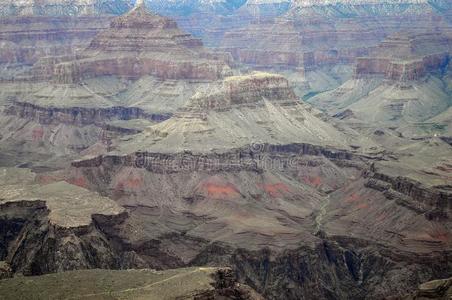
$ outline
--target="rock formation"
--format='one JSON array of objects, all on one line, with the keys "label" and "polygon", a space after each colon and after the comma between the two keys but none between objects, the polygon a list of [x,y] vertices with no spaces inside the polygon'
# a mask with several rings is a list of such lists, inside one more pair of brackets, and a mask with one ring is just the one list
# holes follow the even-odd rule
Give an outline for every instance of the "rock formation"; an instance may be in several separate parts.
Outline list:
[{"label": "rock formation", "polygon": [[[372,123],[378,126],[388,126],[397,127],[406,134],[413,136],[426,134],[430,136],[443,134],[441,122],[447,121],[447,111],[450,105],[449,98],[450,92],[447,87],[447,74],[452,46],[450,38],[447,32],[427,33],[400,32],[389,37],[377,46],[369,49],[369,53],[364,57],[357,58],[354,77],[336,89],[313,97],[308,101],[334,114],[347,110],[351,112],[353,117],[347,118],[349,122],[359,125],[364,120],[368,123]],[[438,115],[439,127],[435,130],[434,120]],[[428,128],[432,130],[425,130],[421,127]]]},{"label": "rock formation", "polygon": [[452,48],[452,42],[449,36],[439,33],[398,33],[389,37],[376,47],[369,50],[368,57],[358,58],[355,74],[357,78],[369,75],[380,75],[387,79],[398,81],[407,81],[419,79],[427,75],[429,72],[440,71],[446,68],[449,61],[449,54]]},{"label": "rock formation", "polygon": [[88,46],[92,38],[101,30],[108,26],[109,18],[105,16],[88,16],[79,18],[69,17],[38,16],[30,15],[31,16],[9,17],[2,17],[0,20],[0,41],[2,50],[0,54],[0,64],[8,66],[10,70],[15,72],[2,72],[0,80],[18,80],[24,72],[24,67],[29,67],[38,62],[38,59],[50,57],[73,57],[77,51],[82,49]]},{"label": "rock formation", "polygon": [[[82,188],[82,182],[58,182],[47,184],[42,184],[35,174],[25,169],[1,169],[2,184],[0,188],[1,198],[1,213],[0,221],[2,225],[2,245],[0,249],[0,258],[8,263],[15,273],[22,273],[26,275],[47,273],[84,268],[105,267],[114,266],[117,260],[106,237],[102,233],[102,226],[114,226],[121,223],[127,215],[124,209],[111,200]],[[43,264],[48,255],[54,257]],[[87,248],[91,249],[91,254],[83,250]]]},{"label": "rock formation", "polygon": [[141,4],[125,15],[117,18],[112,21],[108,30],[102,32],[95,37],[88,48],[81,54],[81,58],[71,62],[58,64],[55,69],[56,80],[63,83],[78,82],[81,78],[89,78],[101,76],[119,76],[132,79],[137,79],[145,75],[152,75],[163,80],[170,79],[214,80],[222,77],[230,72],[229,68],[226,63],[204,49],[201,41],[179,30],[175,21],[148,12],[144,4]]},{"label": "rock formation", "polygon": [[421,285],[407,296],[400,298],[404,300],[425,299],[434,299],[438,300],[447,299],[452,296],[452,279],[448,278],[450,279],[436,280],[432,281],[421,284]]},{"label": "rock formation", "polygon": [[[175,114],[173,118],[151,127],[135,139],[129,143],[121,143],[120,147],[124,148],[127,153],[140,150],[173,152],[182,151],[186,149],[204,152],[210,149],[229,149],[233,147],[247,147],[250,143],[287,144],[296,142],[325,145],[345,149],[349,148],[352,143],[344,132],[340,131],[332,125],[325,122],[318,116],[316,111],[298,102],[293,90],[283,76],[259,72],[248,75],[233,76],[208,86],[194,95],[188,104]],[[350,131],[346,133],[357,138],[353,146],[360,147],[366,144]]]},{"label": "rock formation", "polygon": [[[378,155],[379,147],[339,124],[325,124],[326,117],[305,105],[299,104],[286,79],[278,75],[257,73],[228,78],[193,96],[189,104],[168,120],[153,126],[131,139],[114,144],[112,153],[74,162],[69,178],[87,178],[89,189],[109,191],[109,195],[127,207],[132,207],[128,224],[142,224],[145,220],[160,228],[149,237],[144,231],[132,235],[120,234],[120,239],[132,240],[134,251],[148,264],[162,266],[178,260],[177,266],[215,264],[226,261],[237,270],[238,274],[265,296],[272,299],[312,297],[323,298],[332,293],[334,298],[381,297],[404,293],[413,282],[414,274],[399,263],[408,262],[413,269],[444,275],[449,267],[441,268],[431,253],[434,249],[443,249],[448,257],[451,238],[448,232],[451,197],[447,182],[448,170],[427,168],[446,168],[450,151],[443,144],[427,151],[433,152],[422,166],[409,167],[418,156],[394,162]],[[160,241],[157,252],[173,257],[159,259],[147,256],[141,241],[146,237]],[[402,268],[410,278],[410,282],[392,284],[394,268]],[[385,278],[377,285],[371,283],[377,278]],[[406,155],[399,150],[394,154],[398,158]],[[372,236],[366,224],[372,224]],[[335,282],[333,293],[330,282]],[[414,262],[417,255],[423,258]],[[416,150],[404,150],[416,154]],[[353,142],[346,137],[354,136]],[[441,164],[436,164],[440,156]]]},{"label": "rock formation", "polygon": [[[334,89],[343,82],[343,77],[336,67],[351,68],[358,57],[367,56],[370,49],[375,46],[390,34],[405,29],[422,31],[437,28],[446,28],[450,25],[445,21],[444,15],[451,9],[449,4],[445,2],[435,5],[425,2],[385,2],[385,6],[373,1],[351,2],[345,3],[322,1],[294,1],[286,14],[276,18],[251,19],[248,25],[232,26],[212,39],[208,33],[203,35],[208,44],[217,47],[222,51],[230,52],[235,60],[252,68],[271,70],[288,70],[298,77],[292,82],[298,85],[297,93],[301,96],[309,96],[316,93]],[[392,77],[400,76],[404,69],[413,69],[412,74],[418,68],[417,64],[408,65],[393,65]],[[442,61],[443,57],[426,57],[430,64],[438,64],[436,60]],[[319,85],[318,81],[325,81]],[[300,77],[305,79],[300,81]]]},{"label": "rock formation", "polygon": [[[0,297],[47,293],[56,298],[89,294],[104,297],[261,299],[257,292],[269,299],[378,299],[402,297],[427,280],[452,277],[452,211],[450,113],[451,80],[449,6],[448,1],[355,1],[196,1],[160,2],[161,6],[178,5],[177,20],[219,50],[206,50],[200,40],[182,31],[174,20],[149,12],[140,0],[131,11],[117,18],[84,16],[85,10],[98,14],[106,2],[83,1],[82,16],[66,19],[60,18],[81,1],[50,7],[36,0],[33,8],[51,16],[3,18],[0,82],[0,105],[5,106],[0,118],[0,278],[17,277],[0,281]],[[435,295],[448,284],[434,284],[422,288],[422,295]],[[39,290],[15,288],[32,282],[39,282]],[[187,14],[194,4],[203,7]],[[312,105],[299,100],[302,94]]]},{"label": "rock formation", "polygon": [[[8,87],[4,95],[0,95],[0,104],[6,105],[1,122],[10,126],[3,128],[0,138],[3,143],[5,153],[16,147],[41,149],[43,153],[49,152],[65,156],[83,151],[94,144],[103,149],[109,144],[111,138],[129,131],[120,129],[110,132],[108,122],[139,120],[146,124],[167,119],[177,108],[183,105],[196,88],[212,80],[218,79],[231,73],[227,56],[215,54],[203,48],[201,41],[179,30],[175,21],[149,12],[142,3],[130,12],[112,20],[109,28],[101,31],[82,49],[71,49],[66,53],[53,53],[48,48],[44,49],[52,56],[44,57],[35,52],[29,60],[20,60],[20,66],[27,65],[25,69],[19,68],[18,74],[10,75],[5,71],[5,78],[1,84]],[[69,26],[72,31],[54,32],[39,29],[35,35],[42,34],[46,40],[62,40],[72,46],[82,47],[99,29],[98,27],[83,29],[95,19],[91,17],[81,17],[72,20],[73,24],[63,22],[62,27]],[[142,126],[126,126],[134,132],[139,132]],[[33,34],[27,43],[37,42]],[[80,45],[71,44],[72,39],[80,41]],[[110,19],[104,18],[101,23]]]}]

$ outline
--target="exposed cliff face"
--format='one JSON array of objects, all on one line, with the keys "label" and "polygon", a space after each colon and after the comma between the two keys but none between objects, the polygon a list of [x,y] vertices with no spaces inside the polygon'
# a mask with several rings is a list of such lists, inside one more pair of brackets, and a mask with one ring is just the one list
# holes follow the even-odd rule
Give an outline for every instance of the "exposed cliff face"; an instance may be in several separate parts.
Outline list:
[{"label": "exposed cliff face", "polygon": [[[246,28],[230,31],[226,33],[220,46],[231,52],[234,58],[243,63],[269,68],[281,66],[294,69],[298,68],[307,71],[324,66],[330,66],[340,64],[349,64],[358,56],[367,53],[366,48],[376,43],[385,36],[383,32],[355,22],[335,24],[333,20],[290,20],[283,18],[274,21],[254,24]],[[360,39],[355,38],[359,35]]]},{"label": "exposed cliff face", "polygon": [[112,21],[108,30],[102,32],[94,38],[89,47],[81,54],[81,58],[73,62],[58,64],[55,68],[56,79],[60,82],[80,81],[80,79],[101,76],[120,76],[128,78],[137,79],[145,75],[152,75],[162,79],[183,79],[214,80],[220,78],[230,71],[225,61],[217,60],[202,47],[202,42],[179,30],[175,21],[148,12],[144,4],[135,8],[127,14]]},{"label": "exposed cliff face", "polygon": [[[401,203],[419,211],[426,212],[434,210],[438,211],[439,213],[438,217],[447,217],[452,204],[452,195],[448,186],[431,188],[425,186],[420,182],[408,178],[398,177],[392,177],[387,174],[382,174],[377,172],[368,174],[371,178],[367,184],[368,187],[384,192],[386,197],[391,200],[395,199]],[[410,200],[414,200],[416,202],[411,202]]]},{"label": "exposed cliff face", "polygon": [[[77,50],[85,48],[97,33],[108,26],[109,18],[104,16],[89,16],[77,18],[73,17],[64,17],[34,16],[11,17],[4,17],[0,19],[0,38],[1,44],[0,63],[21,66],[34,64],[40,59],[44,57],[67,56],[73,56]],[[20,78],[21,76],[3,70],[0,78],[3,80],[11,80]]]},{"label": "exposed cliff face", "polygon": [[377,47],[369,50],[369,56],[358,59],[355,73],[355,77],[361,77],[370,75],[377,76],[379,75],[391,80],[400,81],[405,81],[416,80],[426,76],[430,72],[441,71],[445,69],[449,62],[449,54],[452,48],[451,41],[447,35],[425,33],[423,34],[405,34],[401,33],[390,37],[384,41]]},{"label": "exposed cliff face", "polygon": [[[375,126],[396,128],[405,135],[418,138],[420,136],[442,136],[447,135],[448,122],[447,111],[450,105],[447,73],[450,63],[451,40],[447,31],[434,33],[402,32],[391,36],[381,42],[378,46],[369,48],[366,56],[357,58],[356,62],[354,78],[334,90],[316,95],[308,100],[314,105],[320,107],[333,115],[344,116],[344,120],[356,128],[362,127],[364,122]],[[343,111],[349,111],[349,116],[342,115]]]},{"label": "exposed cliff face", "polygon": [[77,186],[62,182],[40,185],[36,176],[24,169],[2,169],[1,176],[5,178],[0,188],[1,198],[0,220],[2,224],[1,237],[3,241],[0,250],[0,259],[7,262],[15,273],[22,273],[28,275],[39,274],[84,268],[105,268],[120,267],[119,262],[110,243],[102,232],[102,228],[111,228],[123,222],[127,214],[122,208],[112,201]]},{"label": "exposed cliff face", "polygon": [[[32,120],[44,125],[55,124],[62,124],[79,126],[92,125],[97,125],[101,126],[111,120],[120,119],[118,120],[147,119],[153,119],[158,120],[159,116],[155,115],[148,115],[140,109],[131,107],[93,108],[79,108],[75,107],[71,108],[49,108],[41,107],[28,103],[15,103],[15,105],[10,107],[5,112],[10,115],[14,115],[27,120]],[[165,115],[160,117],[164,119]]]},{"label": "exposed cliff face", "polygon": [[[293,90],[286,79],[282,76],[265,73],[255,73],[247,75],[229,77],[222,81],[216,82],[202,89],[192,97],[187,105],[182,108],[170,119],[150,127],[146,131],[127,142],[118,144],[118,149],[123,155],[139,151],[174,153],[190,150],[196,152],[205,153],[212,149],[223,150],[246,147],[251,143],[262,144],[288,144],[295,143],[321,145],[339,149],[348,149],[352,146],[367,151],[376,145],[364,141],[354,132],[337,124],[330,124],[324,120],[319,112],[302,103],[298,102]],[[354,137],[353,141],[348,138],[345,133]]]}]

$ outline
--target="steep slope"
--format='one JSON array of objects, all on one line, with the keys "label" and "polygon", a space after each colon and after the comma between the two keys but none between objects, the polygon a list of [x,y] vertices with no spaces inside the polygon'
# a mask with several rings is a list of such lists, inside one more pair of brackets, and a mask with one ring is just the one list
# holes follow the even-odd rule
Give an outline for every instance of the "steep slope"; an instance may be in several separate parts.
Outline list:
[{"label": "steep slope", "polygon": [[[402,30],[430,31],[437,28],[449,28],[450,24],[446,20],[451,8],[447,1],[383,1],[294,1],[288,12],[276,18],[261,18],[239,26],[232,26],[219,34],[213,39],[207,34],[203,37],[209,44],[232,54],[235,60],[253,69],[280,70],[289,70],[299,80],[292,80],[297,86],[297,95],[307,98],[318,93],[334,89],[351,77],[352,71],[344,76],[336,71],[338,66],[351,68],[358,57],[367,56],[374,46],[378,45],[384,38],[393,33]],[[315,72],[320,73],[327,83],[319,86],[311,74]]]},{"label": "steep slope", "polygon": [[[364,138],[337,122],[328,124],[328,118],[298,102],[286,79],[278,75],[257,73],[228,78],[193,96],[188,105],[168,120],[150,127],[141,134],[116,142],[109,153],[75,161],[70,172],[54,174],[68,179],[83,178],[87,188],[106,192],[118,202],[129,208],[130,218],[126,221],[127,225],[117,238],[128,242],[144,263],[165,268],[177,260],[177,266],[226,264],[236,268],[238,275],[269,299],[278,299],[282,295],[291,299],[307,297],[326,298],[376,298],[405,293],[407,289],[419,283],[419,271],[423,278],[447,275],[450,269],[446,262],[434,263],[439,257],[431,251],[441,251],[442,255],[449,256],[451,246],[449,213],[452,201],[449,189],[447,168],[450,151],[445,144],[428,146],[422,144],[396,150],[386,156],[370,138]],[[423,150],[431,154],[419,168],[412,163]],[[150,250],[145,240],[159,240],[158,245]],[[382,211],[394,212],[388,219],[381,220]],[[400,274],[407,274],[407,280],[400,280]],[[435,165],[439,156],[441,151],[441,165]],[[372,231],[366,226],[370,223],[374,225]]]},{"label": "steep slope", "polygon": [[[2,243],[0,247],[0,260],[6,261],[13,271],[27,275],[63,271],[84,268],[107,267],[118,266],[115,252],[102,232],[103,228],[120,224],[127,215],[126,211],[111,200],[105,197],[64,181],[52,182],[48,184],[41,178],[27,169],[8,169],[2,168],[0,174],[2,181],[0,188],[0,221],[2,225],[1,235]],[[52,259],[46,261],[51,255]]]},{"label": "steep slope", "polygon": [[[447,86],[445,73],[448,67],[451,44],[449,36],[445,35],[428,33],[408,33],[404,32],[390,36],[377,47],[369,49],[368,56],[357,59],[354,78],[345,83],[337,89],[312,97],[309,101],[327,111],[351,122],[384,127],[400,127],[403,132],[413,136],[427,134],[433,135],[442,133],[435,131],[430,120],[441,114],[445,114],[451,104],[450,92]],[[443,121],[447,120],[447,116],[439,117]],[[422,127],[433,129],[423,131]],[[416,133],[415,127],[420,127]]]},{"label": "steep slope", "polygon": [[[316,111],[298,102],[286,79],[282,76],[264,73],[256,73],[249,75],[228,77],[222,82],[208,86],[204,91],[200,91],[195,94],[187,106],[177,113],[175,117],[151,127],[139,137],[131,142],[119,145],[131,152],[140,150],[174,152],[182,151],[186,149],[198,152],[227,149],[248,146],[250,142],[258,144],[288,144],[297,142],[322,145],[346,149],[350,147],[353,132],[341,132],[333,126],[325,122],[318,116]],[[356,147],[366,144],[356,137]]]},{"label": "steep slope", "polygon": [[[28,162],[38,162],[49,153],[57,154],[55,158],[74,155],[94,144],[101,148],[108,148],[111,139],[119,135],[139,132],[143,126],[165,119],[186,101],[196,88],[211,81],[232,73],[228,65],[228,57],[214,54],[204,48],[201,41],[181,31],[173,20],[149,12],[143,3],[126,14],[112,20],[109,28],[98,33],[86,48],[76,54],[62,57],[41,58],[18,77],[11,80],[5,79],[3,83],[8,89],[2,96],[0,101],[7,106],[1,121],[4,126],[0,137],[4,153],[10,153],[19,147],[24,154],[20,156]],[[118,120],[123,121],[121,127],[108,125]],[[31,149],[36,149],[42,156],[29,155]],[[125,121],[143,119],[129,126]]]},{"label": "steep slope", "polygon": [[162,79],[199,79],[212,80],[220,78],[229,71],[225,61],[215,60],[215,56],[204,50],[202,46],[202,42],[179,30],[175,21],[150,13],[143,3],[125,15],[118,18],[111,22],[110,29],[98,34],[88,48],[81,54],[82,58],[73,63],[64,63],[56,66],[56,74],[61,76],[60,80],[72,82],[78,80],[77,75],[85,78],[110,75],[122,76],[135,79],[145,75],[153,75]]}]

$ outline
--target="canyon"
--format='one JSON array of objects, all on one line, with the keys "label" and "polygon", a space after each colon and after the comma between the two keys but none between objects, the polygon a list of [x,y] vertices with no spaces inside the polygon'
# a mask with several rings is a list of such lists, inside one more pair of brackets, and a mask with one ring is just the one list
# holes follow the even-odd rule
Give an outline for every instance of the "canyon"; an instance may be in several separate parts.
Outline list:
[{"label": "canyon", "polygon": [[0,37],[0,294],[8,299],[31,297],[51,299],[115,297],[121,299],[399,299],[448,298],[452,273],[452,171],[451,4],[447,1],[404,0],[400,1],[202,1],[50,1],[22,1],[1,5]]}]

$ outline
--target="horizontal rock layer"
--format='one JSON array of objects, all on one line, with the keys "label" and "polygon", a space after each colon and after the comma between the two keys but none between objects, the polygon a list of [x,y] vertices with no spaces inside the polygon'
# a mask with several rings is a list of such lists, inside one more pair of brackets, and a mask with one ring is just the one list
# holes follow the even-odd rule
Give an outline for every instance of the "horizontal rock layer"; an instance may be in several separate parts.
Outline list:
[{"label": "horizontal rock layer", "polygon": [[41,124],[66,124],[80,126],[95,124],[102,125],[111,120],[119,120],[144,119],[159,121],[165,120],[169,117],[168,115],[152,114],[145,113],[142,109],[138,108],[117,107],[105,108],[68,108],[42,107],[24,102],[16,102],[15,104],[7,108],[5,112],[9,115],[14,115],[26,119],[35,121]]},{"label": "horizontal rock layer", "polygon": [[438,210],[445,213],[444,216],[448,217],[448,214],[452,208],[452,192],[448,186],[444,187],[428,188],[421,183],[411,179],[402,177],[401,176],[395,177],[387,174],[379,173],[378,169],[373,169],[371,173],[367,175],[372,179],[367,183],[368,187],[376,189],[386,193],[386,196],[390,199],[397,199],[416,210],[424,212],[434,210]]},{"label": "horizontal rock layer", "polygon": [[398,81],[418,80],[433,71],[441,70],[446,67],[450,59],[448,53],[441,54],[433,54],[417,59],[406,61],[393,60],[389,58],[358,58],[355,73],[355,78],[360,78],[372,75],[381,76],[387,79]]}]

